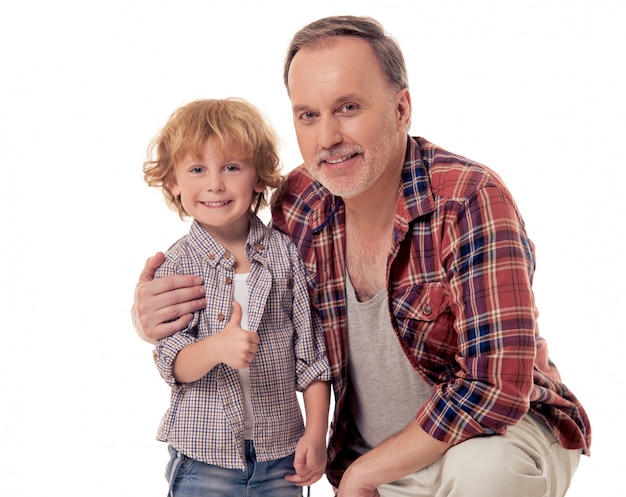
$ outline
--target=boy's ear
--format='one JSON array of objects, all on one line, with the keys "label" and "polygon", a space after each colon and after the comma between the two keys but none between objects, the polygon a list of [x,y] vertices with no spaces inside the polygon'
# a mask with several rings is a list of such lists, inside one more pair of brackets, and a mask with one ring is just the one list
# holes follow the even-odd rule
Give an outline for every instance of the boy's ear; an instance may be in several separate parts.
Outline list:
[{"label": "boy's ear", "polygon": [[172,192],[174,196],[176,196],[180,194],[180,189],[177,183],[175,175],[168,175],[168,176],[164,181],[165,186]]},{"label": "boy's ear", "polygon": [[261,193],[265,192],[265,186],[262,182],[260,178],[257,178],[254,190],[257,193]]}]

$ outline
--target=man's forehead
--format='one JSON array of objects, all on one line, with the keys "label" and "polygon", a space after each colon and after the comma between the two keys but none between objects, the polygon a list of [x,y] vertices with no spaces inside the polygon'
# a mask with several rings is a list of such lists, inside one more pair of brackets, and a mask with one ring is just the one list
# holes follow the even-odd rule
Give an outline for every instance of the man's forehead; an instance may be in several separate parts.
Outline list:
[{"label": "man's forehead", "polygon": [[385,84],[384,76],[367,42],[354,37],[345,37],[351,39],[338,41],[329,47],[316,50],[309,49],[297,54],[292,63],[289,74],[289,91],[294,109],[309,105],[311,100],[319,100],[329,104],[338,103],[358,99]]}]

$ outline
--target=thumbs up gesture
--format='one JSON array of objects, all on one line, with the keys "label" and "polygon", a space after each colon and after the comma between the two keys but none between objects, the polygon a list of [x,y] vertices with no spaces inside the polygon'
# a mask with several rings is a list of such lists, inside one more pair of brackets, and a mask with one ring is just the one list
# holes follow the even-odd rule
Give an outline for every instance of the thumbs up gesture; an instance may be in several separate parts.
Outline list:
[{"label": "thumbs up gesture", "polygon": [[259,338],[258,334],[241,328],[242,310],[241,305],[233,301],[231,317],[229,321],[225,327],[217,336],[221,353],[221,362],[235,369],[243,369],[248,368],[258,350]]}]

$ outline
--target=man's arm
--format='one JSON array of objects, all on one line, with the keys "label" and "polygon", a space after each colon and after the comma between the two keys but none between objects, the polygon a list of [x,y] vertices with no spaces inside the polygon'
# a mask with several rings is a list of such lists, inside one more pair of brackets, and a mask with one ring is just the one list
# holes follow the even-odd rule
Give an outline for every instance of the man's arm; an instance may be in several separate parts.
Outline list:
[{"label": "man's arm", "polygon": [[341,480],[338,491],[337,497],[371,497],[378,496],[377,487],[385,483],[393,482],[422,469],[442,457],[451,445],[435,439],[422,430],[416,421],[413,421],[400,432],[389,438],[358,459],[348,467]]},{"label": "man's arm", "polygon": [[206,307],[205,292],[201,278],[191,275],[175,275],[154,279],[155,272],[164,260],[164,254],[160,252],[148,259],[141,274],[135,290],[133,305],[131,311],[132,320],[136,331],[140,338],[150,343],[154,343],[159,339],[170,335],[185,328],[192,319],[193,312]]}]

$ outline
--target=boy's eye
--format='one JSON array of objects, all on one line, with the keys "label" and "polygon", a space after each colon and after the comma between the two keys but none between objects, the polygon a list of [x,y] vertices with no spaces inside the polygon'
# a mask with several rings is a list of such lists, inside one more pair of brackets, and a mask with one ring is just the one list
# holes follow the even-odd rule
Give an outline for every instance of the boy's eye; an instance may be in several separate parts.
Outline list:
[{"label": "boy's eye", "polygon": [[201,174],[203,172],[203,168],[199,166],[192,167],[190,171],[194,174]]},{"label": "boy's eye", "polygon": [[239,166],[235,164],[229,164],[224,167],[224,170],[230,172],[237,171],[239,170]]}]

